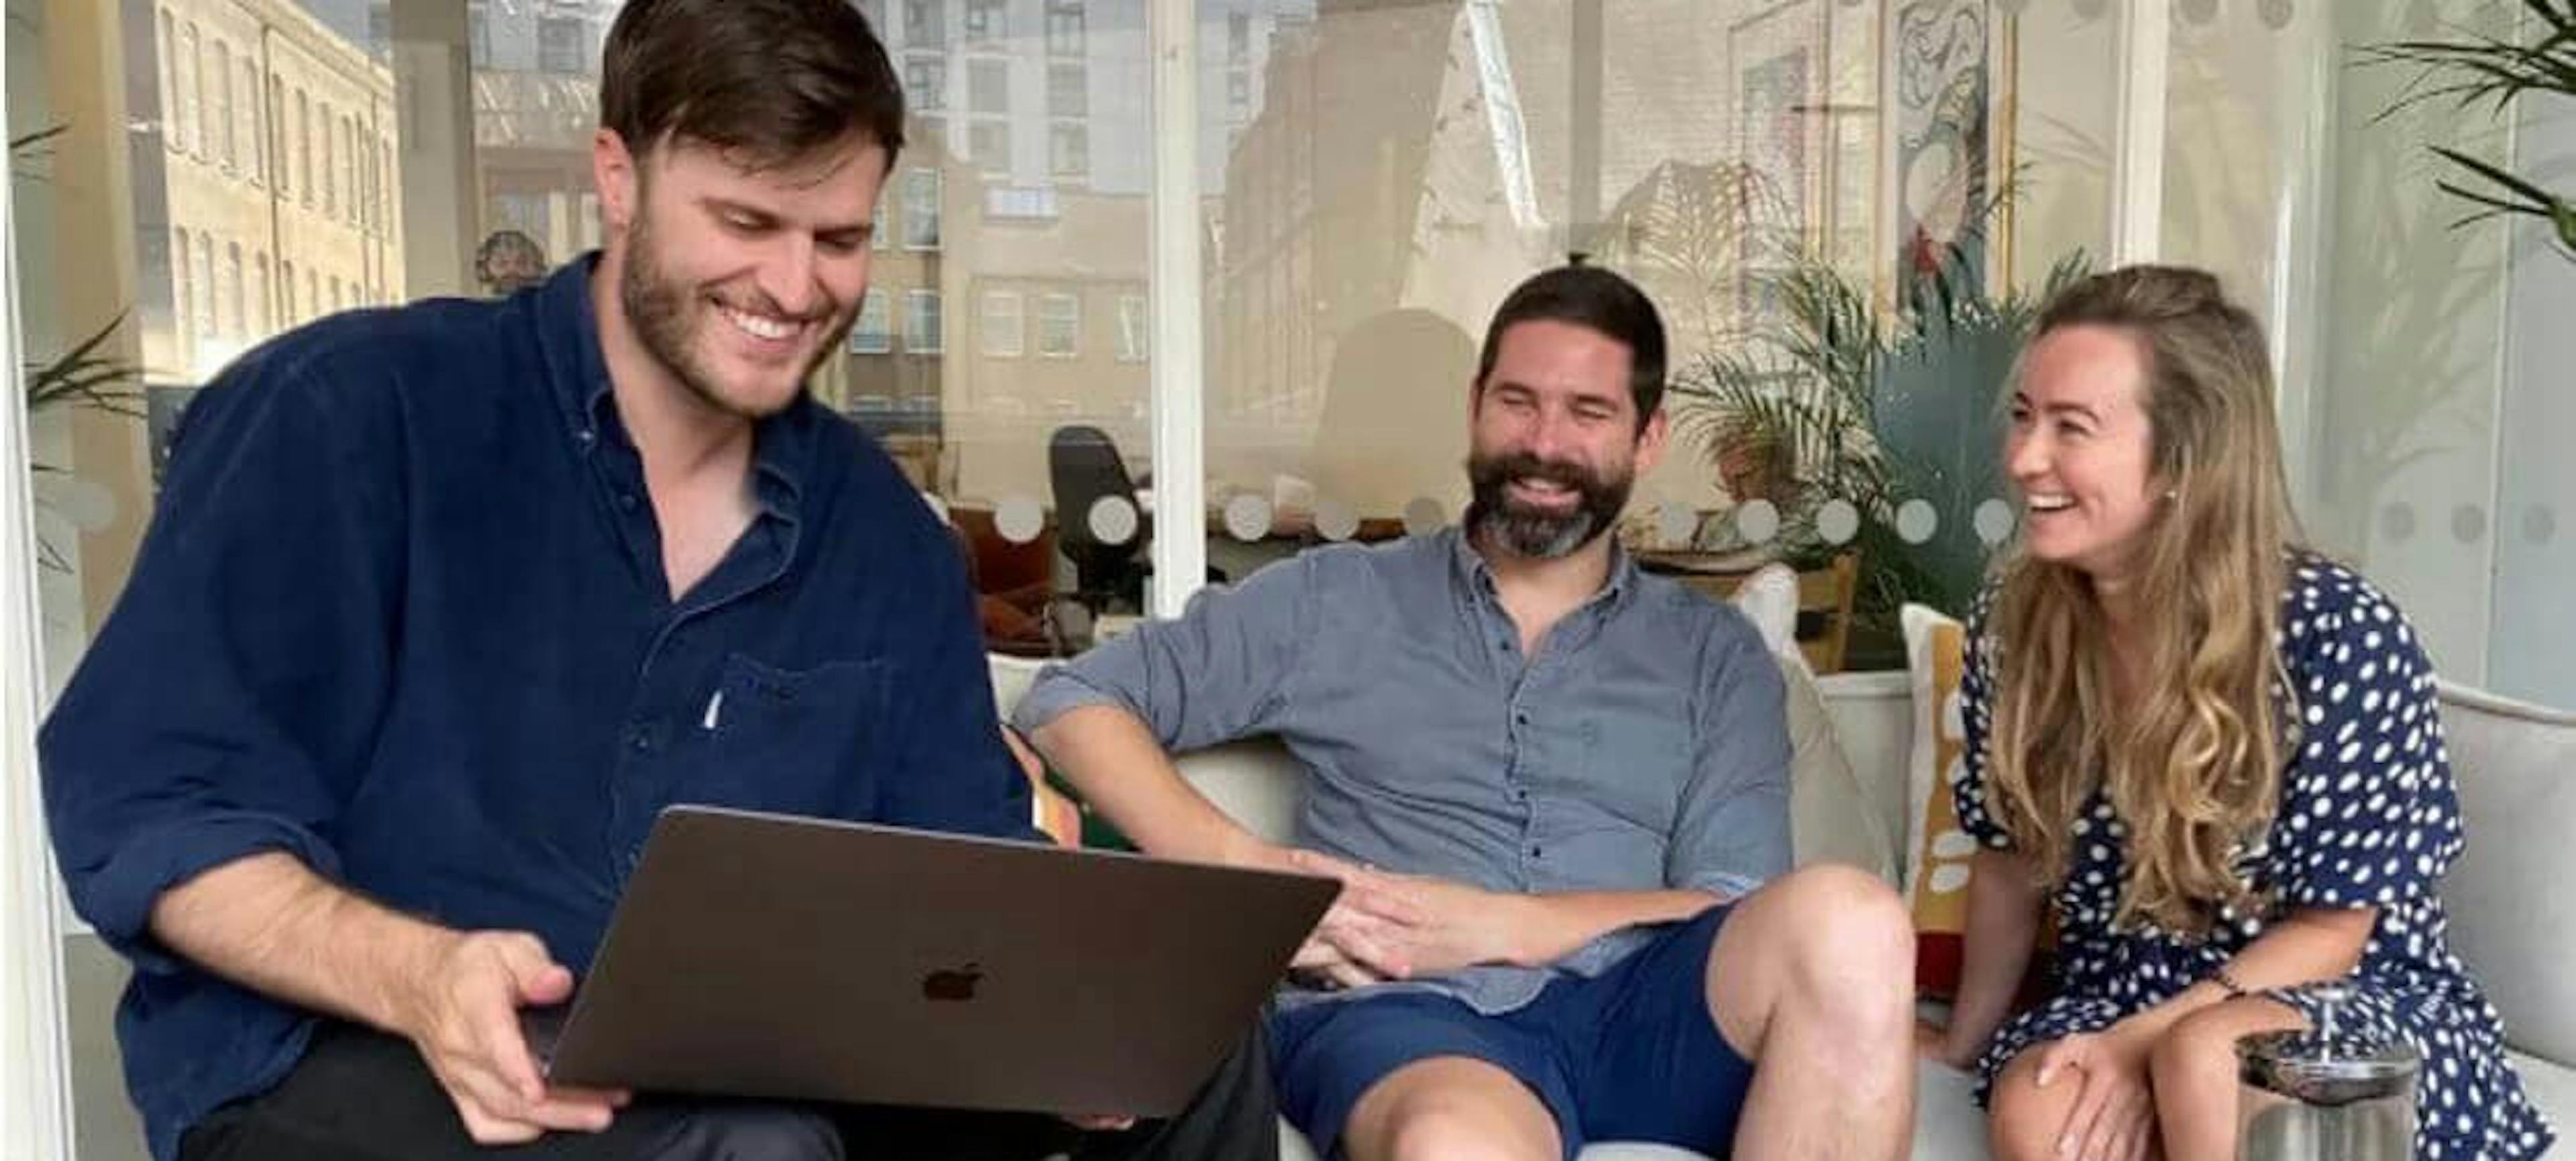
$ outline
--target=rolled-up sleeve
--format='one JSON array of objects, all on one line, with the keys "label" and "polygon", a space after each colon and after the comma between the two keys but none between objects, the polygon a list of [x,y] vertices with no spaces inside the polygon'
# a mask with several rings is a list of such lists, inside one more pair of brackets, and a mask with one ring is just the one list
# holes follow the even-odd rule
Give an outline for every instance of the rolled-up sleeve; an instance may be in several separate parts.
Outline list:
[{"label": "rolled-up sleeve", "polygon": [[379,730],[399,621],[402,425],[390,391],[364,386],[325,386],[321,379],[254,354],[203,391],[184,422],[158,506],[123,596],[98,633],[39,736],[44,799],[56,855],[76,911],[147,972],[173,966],[148,933],[150,912],[161,893],[213,867],[266,849],[288,851],[325,876],[339,874],[333,828]]},{"label": "rolled-up sleeve", "polygon": [[1016,729],[1033,732],[1070,710],[1089,705],[1119,705],[1138,717],[1167,750],[1194,749],[1273,731],[1294,687],[1305,643],[1310,640],[1319,588],[1317,556],[1311,553],[1261,569],[1237,587],[1203,589],[1176,621],[1148,623],[1073,660],[1044,669],[1011,715]]},{"label": "rolled-up sleeve", "polygon": [[1695,712],[1695,760],[1669,846],[1666,879],[1670,888],[1709,891],[1732,898],[1749,893],[1791,866],[1789,791],[1790,750],[1784,718],[1784,687],[1776,662],[1746,625],[1741,632],[1718,633],[1707,647]]}]

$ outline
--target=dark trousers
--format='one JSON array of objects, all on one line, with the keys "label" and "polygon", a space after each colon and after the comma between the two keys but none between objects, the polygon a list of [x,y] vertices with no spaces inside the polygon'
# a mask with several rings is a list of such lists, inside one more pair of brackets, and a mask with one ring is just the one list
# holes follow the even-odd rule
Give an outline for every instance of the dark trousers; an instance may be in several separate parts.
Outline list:
[{"label": "dark trousers", "polygon": [[471,1141],[451,1103],[409,1042],[348,1024],[326,1023],[297,1067],[273,1090],[219,1109],[184,1135],[179,1161],[848,1161],[921,1158],[945,1161],[1034,1161],[1066,1154],[1080,1161],[1191,1161],[1202,1158],[1276,1161],[1278,1141],[1267,1054],[1258,1025],[1179,1116],[1118,1133],[1083,1133],[1050,1116],[1039,1115],[639,1096],[602,1134],[552,1133],[526,1145],[487,1148]]}]

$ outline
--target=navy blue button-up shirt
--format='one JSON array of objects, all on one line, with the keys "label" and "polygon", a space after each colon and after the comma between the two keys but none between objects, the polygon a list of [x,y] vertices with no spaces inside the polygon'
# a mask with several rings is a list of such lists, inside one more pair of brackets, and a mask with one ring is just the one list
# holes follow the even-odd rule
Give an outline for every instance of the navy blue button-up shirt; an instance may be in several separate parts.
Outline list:
[{"label": "navy blue button-up shirt", "polygon": [[40,746],[51,831],[75,907],[138,968],[117,1016],[129,1082],[155,1158],[172,1158],[183,1130],[220,1105],[275,1084],[304,1051],[310,1016],[232,985],[172,956],[147,930],[154,899],[203,870],[256,852],[279,849],[382,903],[458,929],[527,929],[577,974],[585,969],[658,810],[685,801],[1030,838],[1027,784],[1002,747],[959,551],[888,458],[854,428],[807,399],[758,426],[755,521],[711,574],[685,594],[670,594],[640,458],[619,423],[594,325],[588,259],[505,303],[442,301],[330,319],[256,349],[201,392],[183,424],[154,520],[127,588],[46,725]]}]

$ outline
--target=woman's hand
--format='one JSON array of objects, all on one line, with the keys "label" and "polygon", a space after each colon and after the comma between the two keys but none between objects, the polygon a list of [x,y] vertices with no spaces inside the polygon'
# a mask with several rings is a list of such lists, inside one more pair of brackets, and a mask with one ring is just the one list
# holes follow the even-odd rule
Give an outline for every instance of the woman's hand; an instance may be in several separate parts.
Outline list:
[{"label": "woman's hand", "polygon": [[2116,1026],[2100,1034],[2072,1034],[2043,1047],[2033,1082],[2043,1088],[2053,1084],[2078,1084],[2082,1087],[2056,1143],[2056,1155],[2066,1161],[2140,1161],[2149,1154],[2155,1128],[2155,1110],[2148,1082],[2146,1047]]}]

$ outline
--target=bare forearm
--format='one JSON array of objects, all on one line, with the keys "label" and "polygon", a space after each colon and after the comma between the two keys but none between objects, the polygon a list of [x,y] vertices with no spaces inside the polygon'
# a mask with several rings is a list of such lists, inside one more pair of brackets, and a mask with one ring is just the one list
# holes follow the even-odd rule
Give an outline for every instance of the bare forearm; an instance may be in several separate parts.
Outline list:
[{"label": "bare forearm", "polygon": [[[2357,965],[2376,918],[2376,909],[2316,909],[2298,910],[2273,923],[2261,937],[2244,947],[2225,967],[2233,982],[2252,992],[2345,976]],[[2122,1030],[2151,1041],[2193,1011],[2232,998],[2224,987],[2212,980],[2197,983],[2154,1007],[2142,1011],[2121,1022]]]},{"label": "bare forearm", "polygon": [[1276,849],[1232,820],[1189,785],[1146,725],[1122,707],[1095,705],[1070,710],[1035,731],[1029,740],[1095,809],[1146,852],[1162,857],[1241,866],[1274,862]]},{"label": "bare forearm", "polygon": [[1524,966],[1541,966],[1565,957],[1600,936],[1626,927],[1683,920],[1725,900],[1709,892],[1680,890],[1610,892],[1577,892],[1519,896],[1526,915],[1513,928],[1517,938],[1502,958]]},{"label": "bare forearm", "polygon": [[212,972],[257,991],[305,1007],[404,1034],[416,1017],[414,995],[452,931],[383,908],[319,876],[292,855],[269,851],[219,865],[164,893],[152,909],[151,933],[165,945]]},{"label": "bare forearm", "polygon": [[1943,1045],[1946,1058],[1964,1065],[1978,1053],[2003,1021],[2028,966],[2036,940],[2042,899],[2026,859],[2008,852],[1981,849],[1975,856],[1969,883],[1961,978]]}]

